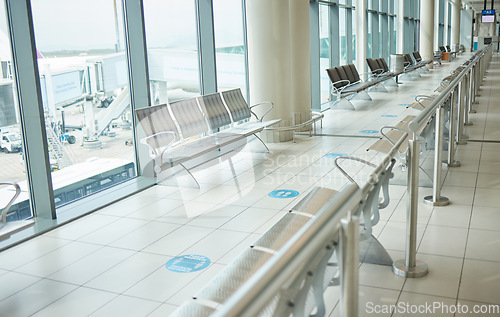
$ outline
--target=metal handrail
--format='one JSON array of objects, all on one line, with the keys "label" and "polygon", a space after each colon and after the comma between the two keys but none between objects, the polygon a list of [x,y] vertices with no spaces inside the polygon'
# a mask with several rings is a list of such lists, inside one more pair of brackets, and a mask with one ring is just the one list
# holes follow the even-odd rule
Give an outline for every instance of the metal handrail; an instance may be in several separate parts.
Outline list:
[{"label": "metal handrail", "polygon": [[361,199],[361,190],[356,184],[352,184],[327,202],[316,215],[315,221],[310,221],[303,227],[239,289],[223,304],[214,312],[213,316],[257,316],[260,311],[279,290],[286,281],[309,259],[317,254],[317,250],[323,246],[332,237],[332,233],[340,230],[341,221]]},{"label": "metal handrail", "polygon": [[408,126],[411,131],[415,132],[419,131],[420,127],[427,123],[430,117],[434,114],[437,107],[446,101],[451,93],[455,88],[462,80],[470,70],[480,59],[488,50],[489,46],[475,56],[473,62],[469,63],[453,81],[431,102],[429,106],[422,110],[420,114],[410,122]]},{"label": "metal handrail", "polygon": [[341,219],[347,216],[351,217],[351,213],[374,187],[381,175],[389,165],[407,136],[405,133],[393,147],[383,160],[375,168],[368,181],[360,188],[357,184],[353,183],[326,202],[314,218],[305,225],[268,261],[251,277],[224,303],[211,316],[256,316],[266,305],[271,298],[276,294],[285,282],[308,260],[317,254],[317,250],[325,245],[325,241],[331,239],[332,235],[339,231],[341,226]]}]

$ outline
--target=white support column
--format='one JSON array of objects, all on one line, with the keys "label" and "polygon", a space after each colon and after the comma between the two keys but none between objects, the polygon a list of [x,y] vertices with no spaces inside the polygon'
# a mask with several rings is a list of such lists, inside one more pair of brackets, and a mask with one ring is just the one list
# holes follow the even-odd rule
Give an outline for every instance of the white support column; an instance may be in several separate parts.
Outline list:
[{"label": "white support column", "polygon": [[447,1],[446,1],[444,5],[444,35],[443,42],[446,46],[449,42],[451,48],[451,34],[449,31],[448,25],[451,25],[451,21],[449,20],[450,16],[450,11],[449,13],[450,7]]},{"label": "white support column", "polygon": [[[274,109],[267,115],[265,119],[282,119],[280,126],[290,126],[300,122],[300,117],[310,116],[311,108],[310,45],[309,0],[253,0],[246,2],[248,30],[248,65],[250,96],[250,103],[254,104],[259,102],[270,101],[275,104]],[[263,139],[268,142],[282,142],[291,140],[293,136],[292,132],[267,132],[262,134]],[[266,109],[256,109],[257,114],[261,115]],[[295,123],[294,121],[295,113],[301,114]]]},{"label": "white support column", "polygon": [[460,30],[461,20],[460,22],[461,14],[461,4],[462,6],[461,0],[454,0],[451,4],[452,9],[451,16],[451,46],[458,45],[460,44]]},{"label": "white support column", "polygon": [[[433,60],[434,36],[434,0],[421,0],[420,13],[420,52],[424,60]],[[432,63],[429,64],[429,68],[433,68]]]},{"label": "white support column", "polygon": [[[439,43],[439,31],[440,33],[439,26],[439,18],[440,2],[441,1],[437,0],[433,2],[434,7],[434,11],[433,22],[434,20],[433,32],[434,36],[433,41],[433,48],[434,50],[438,50],[439,46],[444,45],[443,43]],[[421,0],[421,13],[422,11],[422,1],[424,1],[425,0]]]},{"label": "white support column", "polygon": [[397,24],[396,53],[399,54],[404,54],[404,34],[404,13],[405,1],[403,0],[396,0],[397,2]]},{"label": "white support column", "polygon": [[366,4],[366,0],[356,0],[355,10],[356,14],[356,68],[359,73],[366,73],[366,63],[367,43],[368,39],[367,32]]},{"label": "white support column", "polygon": [[311,65],[310,61],[311,55],[310,44],[309,0],[290,0],[290,52],[291,88],[289,92],[291,99],[291,105],[293,124],[299,124],[309,120],[311,117]]}]

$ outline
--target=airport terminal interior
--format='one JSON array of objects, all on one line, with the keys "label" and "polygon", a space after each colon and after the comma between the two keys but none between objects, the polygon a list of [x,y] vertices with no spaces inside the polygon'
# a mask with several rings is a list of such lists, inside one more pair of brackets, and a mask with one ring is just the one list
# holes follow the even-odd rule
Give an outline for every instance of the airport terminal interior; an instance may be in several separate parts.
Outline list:
[{"label": "airport terminal interior", "polygon": [[0,10],[0,215],[0,316],[448,316],[500,316],[500,67],[498,14],[493,0],[120,0],[6,0]]}]

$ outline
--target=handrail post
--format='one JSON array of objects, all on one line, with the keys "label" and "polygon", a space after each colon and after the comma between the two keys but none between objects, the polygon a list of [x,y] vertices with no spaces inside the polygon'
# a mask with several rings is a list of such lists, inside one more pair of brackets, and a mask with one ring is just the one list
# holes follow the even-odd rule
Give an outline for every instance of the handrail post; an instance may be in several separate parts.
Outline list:
[{"label": "handrail post", "polygon": [[359,217],[351,217],[349,214],[348,218],[341,219],[341,232],[340,236],[341,258],[341,273],[340,277],[341,281],[341,307],[340,305],[341,316],[347,316],[358,317],[359,276],[358,268],[359,266]]},{"label": "handrail post", "polygon": [[473,104],[477,104],[479,103],[476,99],[477,96],[479,96],[479,91],[480,81],[478,81],[481,75],[481,58],[480,58],[477,65],[473,68],[474,72],[474,81],[471,83],[472,89],[470,90],[474,92],[472,100],[469,105],[469,113],[476,113],[476,110],[473,109]]},{"label": "handrail post", "polygon": [[441,195],[441,180],[442,158],[443,136],[444,114],[444,108],[441,104],[436,110],[435,142],[434,153],[435,153],[434,160],[434,166],[433,189],[433,195],[428,196],[424,197],[424,203],[434,206],[447,206],[450,202],[448,198]]},{"label": "handrail post", "polygon": [[450,123],[449,128],[448,156],[447,161],[447,165],[450,167],[457,167],[462,166],[460,162],[454,159],[455,151],[455,142],[457,122],[456,117],[456,113],[459,108],[460,98],[458,85],[452,93],[452,95],[449,113],[449,119]]},{"label": "handrail post", "polygon": [[467,102],[469,92],[467,88],[468,87],[467,76],[464,77],[458,86],[459,86],[459,95],[458,114],[457,145],[464,145],[468,142],[465,140],[463,132],[464,128],[464,118],[465,106]]},{"label": "handrail post", "polygon": [[408,182],[407,189],[408,193],[407,212],[407,230],[405,259],[395,261],[393,264],[393,273],[399,276],[411,278],[416,278],[425,276],[429,272],[426,264],[416,260],[417,236],[417,224],[418,202],[418,190],[419,168],[420,143],[414,135],[412,140],[409,140],[407,153],[408,167]]},{"label": "handrail post", "polygon": [[472,106],[473,101],[475,98],[475,87],[474,89],[475,81],[475,65],[471,70],[469,74],[467,75],[468,81],[468,85],[469,97],[465,106],[464,119],[464,125],[468,126],[473,124],[469,121],[469,113]]}]

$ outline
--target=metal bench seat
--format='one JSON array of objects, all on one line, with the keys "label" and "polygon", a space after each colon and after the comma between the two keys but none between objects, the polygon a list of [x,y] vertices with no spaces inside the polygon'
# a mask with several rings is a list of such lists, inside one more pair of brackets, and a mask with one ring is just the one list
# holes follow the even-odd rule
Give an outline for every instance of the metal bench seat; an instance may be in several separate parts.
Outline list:
[{"label": "metal bench seat", "polygon": [[[141,143],[146,144],[150,150],[150,155],[154,160],[152,176],[157,177],[159,173],[176,165],[181,165],[189,174],[199,187],[198,183],[183,162],[193,159],[230,145],[235,144],[240,147],[246,144],[246,138],[253,135],[270,151],[256,133],[271,125],[279,122],[280,120],[263,121],[262,119],[269,111],[273,105],[269,102],[270,108],[258,122],[237,123],[243,120],[248,120],[253,112],[246,103],[239,89],[234,89],[221,94],[217,93],[181,100],[166,104],[149,107],[135,110],[140,125],[148,137],[142,139]],[[227,100],[223,100],[224,95]]]},{"label": "metal bench seat", "polygon": [[231,262],[231,264],[225,267],[223,271],[219,274],[209,283],[202,289],[193,296],[193,298],[218,303],[222,303],[225,301],[237,290],[266,262],[272,257],[272,254],[260,250],[248,248]]},{"label": "metal bench seat", "polygon": [[418,64],[422,64],[426,65],[434,62],[432,61],[434,60],[423,60],[419,52],[420,51],[416,51],[412,53],[413,57],[416,61]]},{"label": "metal bench seat", "polygon": [[[239,88],[220,92],[223,101],[230,113],[232,121],[232,128],[237,130],[239,129],[243,130],[260,129],[260,127],[266,128],[274,125],[280,122],[282,119],[277,119],[264,121],[265,116],[269,113],[274,106],[272,102],[262,102],[249,106],[245,100]],[[262,105],[268,105],[269,107],[259,119],[259,116],[251,110]],[[257,121],[250,121],[252,114]]]},{"label": "metal bench seat", "polygon": [[8,212],[11,206],[21,193],[21,189],[17,183],[7,182],[0,182],[0,186],[13,186],[15,190],[14,194],[7,204],[3,209],[1,214],[0,229],[0,242],[9,238],[14,234],[32,226],[35,223],[33,219],[27,219],[23,220],[11,221],[7,222],[7,218]]},{"label": "metal bench seat", "polygon": [[371,100],[371,97],[367,94],[366,90],[372,87],[379,85],[384,79],[373,78],[373,80],[363,82],[360,77],[359,73],[358,73],[354,64],[340,66],[327,69],[326,70],[331,82],[331,93],[337,96],[337,100],[329,108],[339,107],[342,102],[346,103],[346,107],[350,109],[355,109],[349,99],[359,95],[360,96],[367,100]]}]

